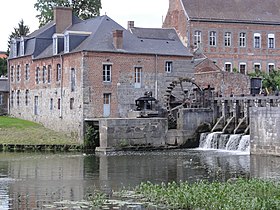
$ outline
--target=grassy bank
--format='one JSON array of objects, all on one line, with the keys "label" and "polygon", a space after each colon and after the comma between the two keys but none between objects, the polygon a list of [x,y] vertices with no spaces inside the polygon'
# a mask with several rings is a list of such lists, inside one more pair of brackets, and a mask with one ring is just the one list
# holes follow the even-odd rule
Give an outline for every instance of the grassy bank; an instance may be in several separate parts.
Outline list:
[{"label": "grassy bank", "polygon": [[210,183],[203,181],[193,184],[185,182],[179,184],[173,183],[157,185],[150,183],[143,183],[136,188],[136,194],[141,195],[142,199],[156,204],[160,206],[164,205],[170,209],[209,209],[213,210],[220,209],[245,209],[243,210],[252,209],[280,209],[280,184],[274,182],[254,179],[250,180],[239,179],[234,181],[229,181],[225,183],[217,182]]},{"label": "grassy bank", "polygon": [[60,133],[47,129],[41,125],[33,122],[28,121],[10,117],[0,116],[0,144],[6,144],[29,145],[68,145],[77,144],[76,140],[68,137]]}]

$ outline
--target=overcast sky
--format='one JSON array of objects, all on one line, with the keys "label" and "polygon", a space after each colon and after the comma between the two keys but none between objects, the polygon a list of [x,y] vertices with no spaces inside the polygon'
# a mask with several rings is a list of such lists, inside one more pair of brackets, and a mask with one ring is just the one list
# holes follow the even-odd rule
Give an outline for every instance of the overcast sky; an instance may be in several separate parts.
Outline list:
[{"label": "overcast sky", "polygon": [[[168,8],[169,0],[102,0],[102,6],[101,15],[106,14],[124,27],[127,28],[127,21],[134,20],[136,27],[161,27],[162,21],[165,17]],[[21,19],[23,19],[25,24],[29,26],[31,32],[37,29],[39,24],[37,17],[36,19],[37,12],[34,8],[34,4],[38,1],[36,0],[8,0],[4,3],[2,2],[0,9],[0,51],[6,51],[8,38],[12,31],[14,27],[16,27]]]}]

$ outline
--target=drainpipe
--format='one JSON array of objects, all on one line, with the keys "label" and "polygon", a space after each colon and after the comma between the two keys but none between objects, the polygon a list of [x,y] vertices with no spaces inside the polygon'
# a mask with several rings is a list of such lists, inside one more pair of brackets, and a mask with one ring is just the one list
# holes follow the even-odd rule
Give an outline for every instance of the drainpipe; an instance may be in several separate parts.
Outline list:
[{"label": "drainpipe", "polygon": [[10,111],[10,103],[11,91],[10,74],[9,59],[7,59],[7,69],[8,83],[9,91],[7,104],[8,106],[8,114],[10,115],[11,114]]},{"label": "drainpipe", "polygon": [[158,56],[156,53],[155,58],[155,99],[158,99],[158,74],[157,76],[158,72]]},{"label": "drainpipe", "polygon": [[61,88],[60,86],[61,91],[60,106],[60,114],[59,116],[62,120],[63,114],[62,114],[63,112],[63,59],[62,55],[60,55],[61,65],[61,79],[60,84]]}]

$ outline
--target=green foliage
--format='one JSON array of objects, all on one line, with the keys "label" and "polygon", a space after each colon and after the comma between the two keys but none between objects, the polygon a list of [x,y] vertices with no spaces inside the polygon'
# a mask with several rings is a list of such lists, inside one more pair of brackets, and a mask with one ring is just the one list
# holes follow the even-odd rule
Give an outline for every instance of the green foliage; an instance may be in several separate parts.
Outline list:
[{"label": "green foliage", "polygon": [[267,89],[271,92],[278,91],[280,86],[280,71],[274,70],[273,70],[269,73],[268,73],[261,71],[257,71],[253,73],[247,74],[251,77],[258,77],[262,78],[262,86]]},{"label": "green foliage", "polygon": [[234,67],[233,70],[234,73],[237,73],[238,71],[236,67]]},{"label": "green foliage", "polygon": [[0,58],[0,78],[2,74],[3,75],[5,75],[3,76],[7,75],[7,59],[5,58]]},{"label": "green foliage", "polygon": [[97,192],[94,192],[94,194],[89,195],[87,199],[90,202],[91,206],[96,207],[101,207],[105,202],[106,201],[107,201],[106,195],[103,193],[99,192],[95,191]]},{"label": "green foliage", "polygon": [[41,13],[36,17],[39,19],[40,27],[53,20],[53,7],[58,6],[70,7],[71,6],[75,15],[84,20],[92,17],[97,16],[100,14],[101,4],[101,0],[71,0],[73,1],[65,0],[37,0],[37,3],[34,4],[35,9]]},{"label": "green foliage", "polygon": [[192,184],[184,182],[178,184],[174,182],[166,184],[157,185],[149,182],[140,184],[136,189],[137,193],[145,197],[149,201],[161,205],[163,204],[170,209],[242,209],[246,210],[248,209],[280,209],[280,184],[274,182],[254,179],[250,180],[239,179],[223,183],[219,182],[209,183],[211,182],[202,181]]},{"label": "green foliage", "polygon": [[98,146],[99,146],[99,132],[97,128],[96,130],[93,126],[86,124],[86,129],[84,143],[85,146],[92,149]]},{"label": "green foliage", "polygon": [[30,34],[30,30],[29,26],[25,25],[23,20],[22,20],[18,23],[18,27],[15,27],[14,30],[9,37],[8,44],[8,49],[7,51],[9,55],[9,51],[12,37],[13,38],[18,38],[22,36],[26,36],[29,32]]}]

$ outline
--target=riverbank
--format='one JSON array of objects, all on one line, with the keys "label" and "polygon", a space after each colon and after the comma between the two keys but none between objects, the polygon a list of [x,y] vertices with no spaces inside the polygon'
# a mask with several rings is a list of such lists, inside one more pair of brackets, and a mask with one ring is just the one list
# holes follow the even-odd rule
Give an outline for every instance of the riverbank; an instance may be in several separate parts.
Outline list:
[{"label": "riverbank", "polygon": [[6,116],[0,116],[0,149],[6,148],[10,149],[15,148],[21,149],[31,147],[39,149],[37,150],[48,149],[55,149],[54,144],[60,151],[62,147],[69,148],[79,147],[80,146],[75,139],[67,136],[58,132],[56,132],[46,128],[39,124],[33,122]]}]

